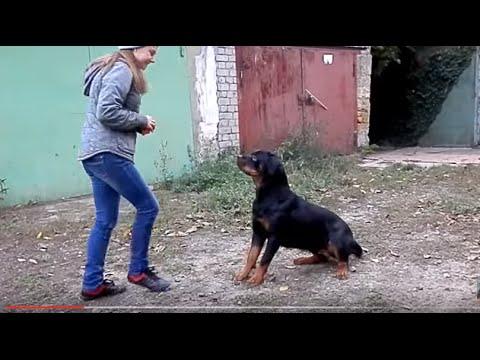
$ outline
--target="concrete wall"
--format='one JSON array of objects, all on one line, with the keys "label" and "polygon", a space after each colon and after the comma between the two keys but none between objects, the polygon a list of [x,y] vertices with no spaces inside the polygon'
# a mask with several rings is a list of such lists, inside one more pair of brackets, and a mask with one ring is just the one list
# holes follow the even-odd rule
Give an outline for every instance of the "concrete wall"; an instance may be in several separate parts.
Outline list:
[{"label": "concrete wall", "polygon": [[360,147],[369,145],[369,137],[368,137],[370,122],[370,102],[371,80],[372,64],[371,47],[365,47],[357,57],[357,110],[358,117],[357,130],[357,145]]},{"label": "concrete wall", "polygon": [[430,126],[427,133],[419,140],[419,146],[471,146],[475,145],[474,136],[475,122],[477,113],[476,108],[478,100],[475,96],[475,88],[478,83],[476,79],[476,63],[477,54],[475,54],[470,65],[464,71],[459,78],[457,82],[448,95],[442,106],[441,110],[434,121]]},{"label": "concrete wall", "polygon": [[187,58],[190,86],[190,100],[192,112],[192,119],[194,139],[194,152],[199,159],[203,159],[207,157],[211,154],[216,154],[220,151],[218,143],[219,108],[217,96],[217,68],[215,60],[215,51],[213,46],[189,46],[187,49]]},{"label": "concrete wall", "polygon": [[475,105],[475,111],[474,132],[474,144],[479,146],[480,142],[480,46],[477,46],[476,50],[475,59],[475,100],[476,98]]}]

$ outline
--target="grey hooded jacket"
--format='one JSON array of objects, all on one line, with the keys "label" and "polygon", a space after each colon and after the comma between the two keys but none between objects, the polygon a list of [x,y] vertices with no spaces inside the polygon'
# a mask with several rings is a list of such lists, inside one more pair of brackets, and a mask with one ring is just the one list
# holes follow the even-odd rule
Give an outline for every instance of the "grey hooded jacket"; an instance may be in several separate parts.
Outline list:
[{"label": "grey hooded jacket", "polygon": [[141,96],[135,89],[133,85],[133,76],[127,64],[122,61],[117,61],[109,71],[105,73],[98,65],[92,64],[85,73],[84,86],[84,95],[89,96],[86,113],[86,118],[83,126],[78,160],[84,160],[103,152],[111,152],[132,161],[134,160],[137,132],[141,131],[148,123],[147,117],[138,113],[141,102]]}]

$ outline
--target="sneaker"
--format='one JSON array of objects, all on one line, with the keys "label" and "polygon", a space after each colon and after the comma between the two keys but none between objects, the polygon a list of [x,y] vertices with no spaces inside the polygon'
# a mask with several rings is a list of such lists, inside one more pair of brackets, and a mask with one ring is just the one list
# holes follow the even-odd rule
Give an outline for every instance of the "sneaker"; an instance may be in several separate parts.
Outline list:
[{"label": "sneaker", "polygon": [[116,285],[112,280],[105,279],[101,285],[94,290],[90,291],[82,290],[81,295],[82,299],[86,301],[95,299],[106,296],[110,296],[115,295],[122,293],[126,290],[126,286],[120,286]]},{"label": "sneaker", "polygon": [[153,292],[162,292],[170,290],[171,283],[157,276],[156,273],[155,268],[152,266],[145,271],[137,275],[128,275],[127,279],[131,283],[142,286],[147,288]]}]

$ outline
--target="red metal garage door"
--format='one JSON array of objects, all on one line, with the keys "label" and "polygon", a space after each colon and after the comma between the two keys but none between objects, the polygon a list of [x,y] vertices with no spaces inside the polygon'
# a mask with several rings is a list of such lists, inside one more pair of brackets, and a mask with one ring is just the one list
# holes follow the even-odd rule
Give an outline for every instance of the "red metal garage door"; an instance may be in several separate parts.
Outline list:
[{"label": "red metal garage door", "polygon": [[239,87],[238,93],[240,145],[243,151],[251,151],[257,149],[275,149],[293,130],[302,126],[302,114],[301,107],[296,96],[302,91],[301,77],[300,75],[301,53],[300,49],[269,47],[237,47],[236,51],[237,61],[237,72]]},{"label": "red metal garage door", "polygon": [[356,146],[357,118],[357,91],[355,71],[356,61],[356,52],[350,50],[310,49],[302,49],[302,61],[304,92],[307,100],[304,107],[304,125],[310,131],[314,131],[314,137],[318,146],[329,153],[350,153],[354,151]]},{"label": "red metal garage door", "polygon": [[355,76],[356,52],[351,50],[290,47],[240,47],[236,47],[238,81],[240,146],[242,151],[252,151],[258,149],[275,149],[290,136],[305,130],[314,129],[316,142],[321,149],[327,152],[350,153],[355,149],[356,133],[356,81]]}]

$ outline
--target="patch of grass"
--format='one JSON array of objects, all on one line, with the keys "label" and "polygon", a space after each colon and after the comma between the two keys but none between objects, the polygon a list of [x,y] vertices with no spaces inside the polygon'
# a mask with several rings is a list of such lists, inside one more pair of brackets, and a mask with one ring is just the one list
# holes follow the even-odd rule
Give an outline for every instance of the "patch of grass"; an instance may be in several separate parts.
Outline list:
[{"label": "patch of grass", "polygon": [[195,192],[199,193],[208,190],[220,187],[226,184],[231,184],[239,181],[239,171],[236,165],[234,155],[231,153],[224,153],[216,157],[207,159],[200,163],[195,164],[193,170],[176,179],[172,185],[172,190],[175,192]]},{"label": "patch of grass", "polygon": [[380,150],[380,147],[378,145],[374,144],[371,145],[365,146],[364,146],[359,149],[362,156],[367,156],[373,154],[379,150]]},{"label": "patch of grass", "polygon": [[469,196],[464,192],[460,192],[458,193],[448,193],[443,195],[437,205],[437,210],[439,210],[456,216],[461,215],[480,215],[480,204],[479,204],[476,196],[474,197]]},{"label": "patch of grass", "polygon": [[237,167],[234,153],[224,153],[217,157],[208,159],[200,163],[196,164],[193,170],[177,179],[172,183],[172,191],[179,193],[192,192],[202,194],[198,199],[198,205],[199,209],[212,211],[216,213],[220,213],[235,214],[244,213],[246,209],[250,207],[254,197],[253,186],[251,179],[242,173]]},{"label": "patch of grass", "polygon": [[460,215],[479,214],[480,212],[480,206],[477,204],[470,204],[462,202],[458,203],[456,202],[450,201],[444,204],[444,208],[454,215]]},{"label": "patch of grass", "polygon": [[36,286],[39,280],[40,279],[36,276],[31,274],[25,274],[27,275],[20,276],[18,280],[19,284],[23,285],[25,287],[30,288]]},{"label": "patch of grass", "polygon": [[172,185],[173,179],[173,175],[168,167],[168,163],[173,159],[168,153],[167,149],[168,145],[167,141],[161,143],[158,152],[158,158],[154,161],[154,165],[158,171],[157,184],[159,184],[165,189],[169,189]]}]

